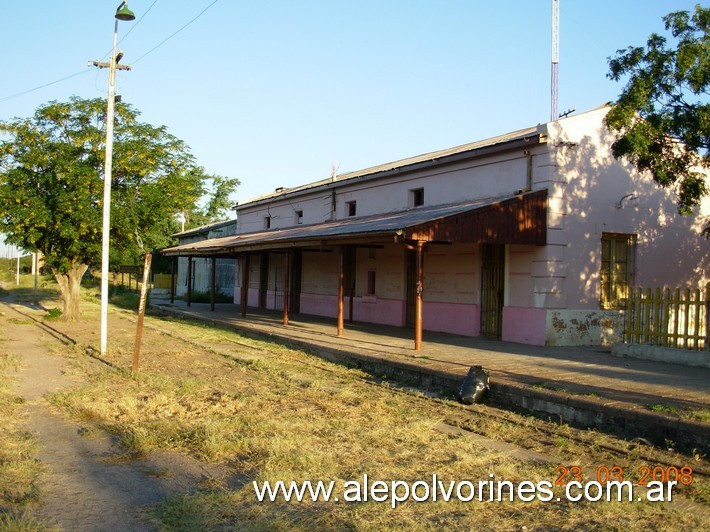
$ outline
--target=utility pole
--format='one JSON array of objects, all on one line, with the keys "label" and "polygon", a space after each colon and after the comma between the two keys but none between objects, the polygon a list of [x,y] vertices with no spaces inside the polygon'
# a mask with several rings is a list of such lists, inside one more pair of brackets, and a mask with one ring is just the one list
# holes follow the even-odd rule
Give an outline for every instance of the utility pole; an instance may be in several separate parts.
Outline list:
[{"label": "utility pole", "polygon": [[118,26],[119,20],[130,21],[135,19],[135,15],[129,10],[124,0],[116,11],[113,41],[112,54],[108,63],[102,63],[98,61],[93,61],[93,65],[100,68],[109,68],[109,81],[107,103],[105,160],[103,196],[101,279],[101,328],[100,349],[101,355],[105,356],[107,352],[108,323],[108,280],[111,196],[113,141],[115,96],[115,80],[116,70],[131,70],[129,65],[117,65],[123,55],[123,51],[116,53]]},{"label": "utility pole", "polygon": [[551,112],[550,121],[554,121],[559,118],[558,111],[558,77],[559,55],[559,0],[552,0],[552,52],[551,75]]},{"label": "utility pole", "polygon": [[117,55],[115,50],[116,46],[118,20],[116,20],[116,31],[114,32],[113,53],[108,63],[93,61],[93,65],[99,68],[109,68],[109,81],[106,124],[105,163],[104,172],[102,228],[101,312],[101,327],[100,350],[102,356],[106,356],[108,331],[107,323],[108,319],[108,297],[110,222],[111,193],[114,119],[115,97],[115,82],[116,70],[130,70],[130,65],[117,65],[123,54],[122,50]]}]

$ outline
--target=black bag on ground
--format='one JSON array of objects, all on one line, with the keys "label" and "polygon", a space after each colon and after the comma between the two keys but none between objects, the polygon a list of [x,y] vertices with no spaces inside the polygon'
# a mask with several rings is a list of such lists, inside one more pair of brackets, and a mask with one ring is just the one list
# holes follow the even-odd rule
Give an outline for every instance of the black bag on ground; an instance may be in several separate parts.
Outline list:
[{"label": "black bag on ground", "polygon": [[482,366],[471,366],[459,392],[459,398],[462,403],[469,404],[479,403],[489,389],[489,376],[482,368]]}]

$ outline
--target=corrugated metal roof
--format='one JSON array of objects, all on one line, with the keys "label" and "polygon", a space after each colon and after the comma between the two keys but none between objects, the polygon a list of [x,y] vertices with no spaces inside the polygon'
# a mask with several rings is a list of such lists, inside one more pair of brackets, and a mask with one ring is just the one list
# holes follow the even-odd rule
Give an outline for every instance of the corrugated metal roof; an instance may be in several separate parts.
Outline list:
[{"label": "corrugated metal roof", "polygon": [[455,204],[413,208],[404,211],[349,218],[317,224],[292,226],[287,228],[267,230],[200,241],[166,249],[162,252],[167,255],[204,255],[227,254],[231,251],[237,252],[259,246],[265,248],[289,247],[309,241],[319,241],[331,239],[349,239],[361,237],[389,236],[403,234],[407,229],[497,204],[507,200],[521,199],[520,196],[507,196],[482,199]]},{"label": "corrugated metal roof", "polygon": [[177,238],[181,238],[196,235],[207,233],[214,230],[222,227],[226,227],[233,224],[236,224],[236,219],[230,219],[232,220],[227,220],[215,222],[194,228],[170,235]]},{"label": "corrugated metal roof", "polygon": [[540,134],[539,127],[535,126],[508,133],[487,139],[461,145],[454,147],[427,153],[355,171],[349,172],[335,176],[335,179],[330,178],[317,181],[291,188],[279,188],[275,191],[248,200],[239,204],[236,208],[238,210],[248,205],[274,199],[282,196],[296,194],[315,188],[332,185],[343,186],[351,180],[372,176],[386,172],[404,168],[426,162],[444,159],[453,156],[519,140],[531,138]]}]

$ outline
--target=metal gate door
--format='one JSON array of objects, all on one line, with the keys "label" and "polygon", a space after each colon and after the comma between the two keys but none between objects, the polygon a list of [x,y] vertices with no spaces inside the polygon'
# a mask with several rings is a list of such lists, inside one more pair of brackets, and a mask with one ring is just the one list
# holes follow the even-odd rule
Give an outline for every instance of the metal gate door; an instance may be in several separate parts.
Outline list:
[{"label": "metal gate door", "polygon": [[491,244],[482,244],[481,249],[481,277],[482,281],[481,296],[481,335],[490,338],[500,339],[502,335],[502,319],[504,288],[505,262],[505,249],[503,245]]}]

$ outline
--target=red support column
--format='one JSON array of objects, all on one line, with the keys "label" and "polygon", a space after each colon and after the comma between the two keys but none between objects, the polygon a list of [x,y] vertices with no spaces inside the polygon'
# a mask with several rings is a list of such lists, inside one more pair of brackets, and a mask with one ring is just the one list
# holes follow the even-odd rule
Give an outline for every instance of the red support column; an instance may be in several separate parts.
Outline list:
[{"label": "red support column", "polygon": [[337,322],[337,336],[342,336],[344,327],[344,273],[345,251],[345,246],[339,246],[339,274],[338,297]]},{"label": "red support column", "polygon": [[414,350],[421,350],[422,342],[423,318],[423,248],[424,242],[418,240],[416,250],[417,274],[415,312],[415,341]]}]

